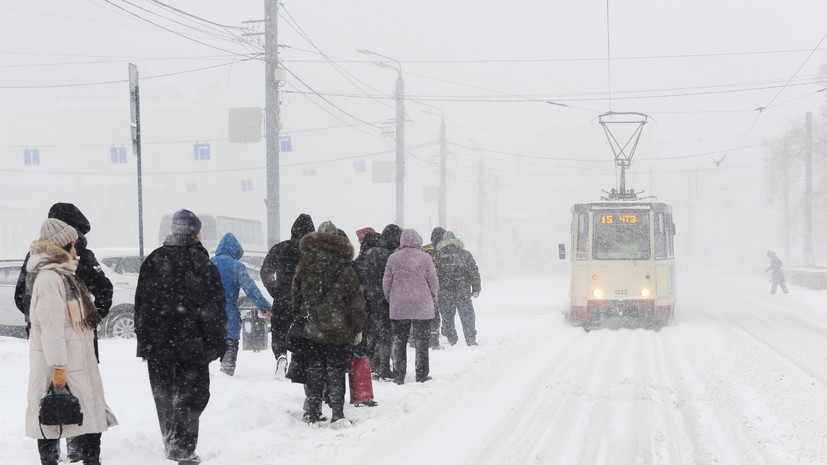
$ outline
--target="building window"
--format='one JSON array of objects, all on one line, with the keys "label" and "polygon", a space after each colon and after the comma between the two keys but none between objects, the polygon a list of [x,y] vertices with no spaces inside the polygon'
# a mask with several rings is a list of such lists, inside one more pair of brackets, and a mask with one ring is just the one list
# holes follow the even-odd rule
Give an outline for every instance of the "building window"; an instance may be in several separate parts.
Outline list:
[{"label": "building window", "polygon": [[251,179],[242,179],[241,182],[241,190],[244,192],[248,192],[253,191],[253,183]]},{"label": "building window", "polygon": [[198,192],[198,187],[196,183],[186,183],[185,186],[186,192]]},{"label": "building window", "polygon": [[40,158],[39,149],[24,149],[24,165],[29,166],[36,166],[40,165]]},{"label": "building window", "polygon": [[127,162],[126,151],[125,147],[111,147],[110,150],[111,164],[126,164]]},{"label": "building window", "polygon": [[210,160],[210,145],[207,143],[195,143],[194,146],[194,160],[199,161]]}]

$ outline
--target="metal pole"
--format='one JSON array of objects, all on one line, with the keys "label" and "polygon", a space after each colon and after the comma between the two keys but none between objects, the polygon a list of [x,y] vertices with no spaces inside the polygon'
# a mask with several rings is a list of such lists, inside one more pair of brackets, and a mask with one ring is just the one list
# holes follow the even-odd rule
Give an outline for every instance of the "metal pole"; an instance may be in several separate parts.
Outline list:
[{"label": "metal pole", "polygon": [[136,65],[129,63],[128,67],[131,98],[131,122],[134,126],[133,148],[137,161],[137,181],[139,244],[139,257],[142,263],[144,258],[143,209],[142,178],[141,130],[140,109],[139,74]]},{"label": "metal pole", "polygon": [[396,224],[402,228],[404,225],[404,200],[405,166],[405,134],[404,119],[405,115],[404,104],[404,83],[400,64],[396,86]]},{"label": "metal pole", "polygon": [[265,0],[265,91],[266,95],[265,118],[267,196],[265,201],[267,208],[267,228],[268,248],[280,241],[280,228],[279,163],[279,82],[276,75],[278,67],[278,39],[277,32],[278,0]]},{"label": "metal pole", "polygon": [[805,193],[804,206],[805,226],[804,230],[803,251],[805,265],[809,266],[813,266],[812,231],[812,187],[813,183],[812,168],[812,113],[807,111],[806,116],[805,153]]},{"label": "metal pole", "polygon": [[479,231],[479,238],[480,256],[484,255],[485,207],[484,169],[484,158],[482,154],[480,154],[479,166],[478,205],[478,221],[480,230]]},{"label": "metal pole", "polygon": [[444,119],[443,119],[440,126],[440,174],[439,197],[439,212],[438,225],[444,228],[448,226],[447,219],[447,128]]}]

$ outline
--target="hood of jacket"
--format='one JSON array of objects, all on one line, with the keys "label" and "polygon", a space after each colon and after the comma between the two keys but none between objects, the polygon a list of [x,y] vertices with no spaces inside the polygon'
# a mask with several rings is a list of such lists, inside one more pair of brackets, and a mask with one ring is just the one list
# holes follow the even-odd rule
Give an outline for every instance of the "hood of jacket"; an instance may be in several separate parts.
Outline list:
[{"label": "hood of jacket", "polygon": [[418,250],[422,247],[423,241],[422,237],[413,229],[405,229],[401,235],[400,243],[400,247],[405,248],[415,248]]},{"label": "hood of jacket", "polygon": [[223,255],[227,255],[237,260],[239,260],[244,254],[243,248],[235,236],[231,233],[226,233],[217,246],[215,254],[216,256]]},{"label": "hood of jacket", "polygon": [[400,227],[394,224],[388,224],[383,230],[381,234],[381,241],[380,245],[388,249],[393,250],[397,249],[399,247],[402,230]]},{"label": "hood of jacket", "polygon": [[30,247],[30,257],[26,264],[26,269],[28,273],[36,272],[44,265],[50,263],[65,263],[72,260],[71,255],[67,251],[48,240],[37,240],[32,243]]},{"label": "hood of jacket", "polygon": [[297,218],[294,222],[291,228],[291,239],[295,240],[299,240],[307,234],[314,232],[316,229],[314,225],[313,221],[310,215],[302,213]]},{"label": "hood of jacket", "polygon": [[50,209],[48,213],[48,218],[54,218],[62,221],[73,227],[81,234],[88,234],[91,229],[89,221],[76,206],[70,203],[55,203]]},{"label": "hood of jacket", "polygon": [[464,243],[458,239],[454,238],[450,238],[442,240],[437,246],[437,250],[441,250],[446,247],[450,246],[454,246],[460,249],[464,249]]},{"label": "hood of jacket", "polygon": [[446,231],[444,228],[440,227],[435,227],[432,231],[430,238],[431,242],[431,244],[435,247],[437,246],[442,239],[444,234]]},{"label": "hood of jacket", "polygon": [[330,252],[334,254],[339,255],[347,261],[352,261],[354,257],[354,249],[349,240],[345,237],[333,234],[313,232],[305,235],[299,242],[299,248],[304,253],[308,253],[315,250],[320,250]]}]

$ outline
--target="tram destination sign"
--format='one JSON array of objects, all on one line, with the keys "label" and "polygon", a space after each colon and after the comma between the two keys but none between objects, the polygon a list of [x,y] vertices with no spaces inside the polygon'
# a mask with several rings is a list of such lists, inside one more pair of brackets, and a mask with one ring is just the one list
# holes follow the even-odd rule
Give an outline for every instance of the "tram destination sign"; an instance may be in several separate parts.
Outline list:
[{"label": "tram destination sign", "polygon": [[600,217],[600,224],[617,224],[621,225],[626,224],[637,224],[637,214],[632,214],[623,213],[621,214],[602,214]]}]

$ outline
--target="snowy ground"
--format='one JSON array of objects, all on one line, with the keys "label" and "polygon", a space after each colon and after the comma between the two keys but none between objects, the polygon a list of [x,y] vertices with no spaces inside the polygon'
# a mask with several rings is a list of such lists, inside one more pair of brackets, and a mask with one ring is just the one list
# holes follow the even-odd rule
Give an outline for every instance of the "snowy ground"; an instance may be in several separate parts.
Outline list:
[{"label": "snowy ground", "polygon": [[[827,293],[794,288],[791,295],[769,296],[765,277],[704,274],[679,273],[679,305],[675,322],[658,333],[635,329],[603,330],[588,333],[567,325],[563,317],[567,299],[567,278],[546,276],[485,278],[483,295],[476,301],[480,347],[455,346],[431,353],[432,383],[414,383],[411,372],[405,385],[374,382],[378,408],[346,408],[345,414],[356,423],[350,430],[312,429],[301,422],[302,386],[272,378],[273,358],[271,352],[241,352],[236,377],[228,378],[212,364],[212,397],[202,420],[199,454],[207,465],[320,464],[688,464],[826,464],[827,454]],[[122,424],[103,435],[102,461],[106,464],[141,465],[166,464],[144,364],[135,357],[134,340],[103,340],[101,369],[108,401]],[[0,336],[0,358],[5,374],[0,381],[0,447],[3,464],[38,464],[35,441],[22,436],[27,368],[27,342]]]}]

